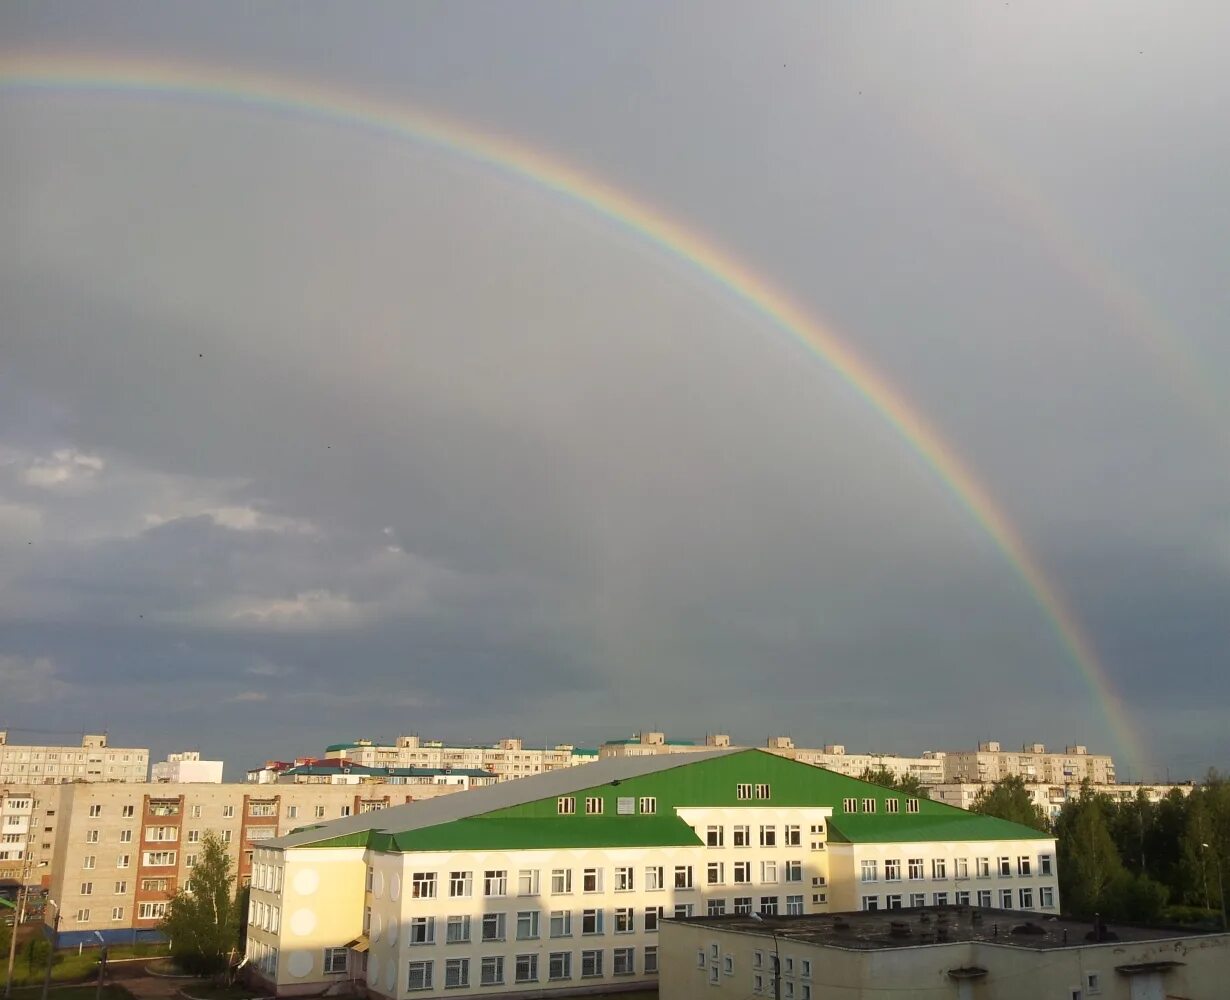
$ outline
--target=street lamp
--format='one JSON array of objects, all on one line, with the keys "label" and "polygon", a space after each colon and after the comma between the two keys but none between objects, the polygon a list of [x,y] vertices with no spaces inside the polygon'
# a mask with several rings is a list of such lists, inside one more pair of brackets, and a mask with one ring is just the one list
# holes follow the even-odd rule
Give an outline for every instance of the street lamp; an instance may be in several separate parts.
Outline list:
[{"label": "street lamp", "polygon": [[48,955],[42,991],[41,1000],[48,1000],[50,990],[53,964],[59,940],[59,929],[61,913],[59,904],[55,900],[48,898],[47,904],[55,907],[55,917],[53,927],[53,935],[51,945]]},{"label": "street lamp", "polygon": [[[1223,930],[1227,930],[1227,917],[1226,902],[1220,854],[1214,853],[1218,876],[1218,885],[1222,926]],[[1202,843],[1201,848],[1206,851],[1211,847],[1208,843]]]},{"label": "street lamp", "polygon": [[[775,1000],[781,1000],[782,993],[781,988],[781,967],[779,943],[776,927],[770,927],[770,932],[772,936],[775,950],[774,957],[774,994]],[[751,916],[754,921],[767,924],[763,917],[758,913],[752,911]]]}]

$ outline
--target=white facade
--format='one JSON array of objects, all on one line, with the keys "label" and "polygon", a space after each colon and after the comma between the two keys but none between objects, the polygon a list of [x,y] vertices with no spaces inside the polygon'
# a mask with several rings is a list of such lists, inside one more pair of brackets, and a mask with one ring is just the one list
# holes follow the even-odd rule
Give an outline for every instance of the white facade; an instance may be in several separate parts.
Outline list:
[{"label": "white facade", "polygon": [[522,739],[505,738],[490,746],[452,746],[439,741],[422,740],[418,735],[398,736],[395,745],[381,745],[365,740],[333,745],[326,749],[326,759],[344,760],[370,767],[412,767],[421,768],[483,770],[495,775],[502,781],[557,770],[591,762],[597,759],[597,753],[565,744],[559,744],[551,748],[526,747]]},{"label": "white facade", "polygon": [[1111,756],[1090,754],[1085,745],[1070,745],[1062,753],[1048,752],[1043,744],[1027,744],[1019,751],[1005,751],[997,740],[981,742],[976,751],[960,750],[947,751],[944,756],[944,781],[950,783],[994,783],[1009,777],[1021,777],[1026,783],[1079,784],[1085,780],[1097,785],[1111,785],[1116,783],[1115,765]]},{"label": "white facade", "polygon": [[223,779],[224,761],[202,760],[198,751],[184,751],[182,752],[169,754],[167,760],[153,764],[151,776],[152,782],[181,783],[204,783],[221,784]]}]

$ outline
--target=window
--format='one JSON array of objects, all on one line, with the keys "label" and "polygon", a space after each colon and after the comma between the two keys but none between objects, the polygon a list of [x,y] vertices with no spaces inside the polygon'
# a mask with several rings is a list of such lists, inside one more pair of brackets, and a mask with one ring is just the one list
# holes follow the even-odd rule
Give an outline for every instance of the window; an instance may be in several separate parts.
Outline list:
[{"label": "window", "polygon": [[488,913],[483,915],[482,930],[482,941],[505,941],[505,913]]},{"label": "window", "polygon": [[466,915],[453,915],[448,917],[446,928],[446,942],[450,944],[457,943],[468,943],[470,939],[470,917]]},{"label": "window", "polygon": [[412,898],[436,898],[437,892],[437,872],[414,872],[412,878]]},{"label": "window", "polygon": [[913,858],[908,860],[908,876],[910,880],[920,880],[924,878],[924,862],[922,858]]},{"label": "window", "polygon": [[802,894],[796,895],[788,895],[786,898],[786,911],[787,915],[802,915],[804,911],[804,903]]},{"label": "window", "polygon": [[592,977],[601,977],[603,973],[603,952],[599,950],[589,950],[581,952],[581,978]]},{"label": "window", "polygon": [[1012,889],[1002,889],[1000,893],[1002,909],[1011,909],[1013,901],[1012,898]]},{"label": "window", "polygon": [[925,893],[910,893],[910,907],[921,907],[925,905]]},{"label": "window", "polygon": [[755,787],[755,798],[760,799],[767,800],[771,798],[771,789],[769,784],[757,784]]},{"label": "window", "polygon": [[571,978],[571,952],[554,952],[549,954],[548,971],[548,979],[553,980],[566,980]]},{"label": "window", "polygon": [[156,878],[152,879],[143,879],[140,884],[142,892],[164,892],[168,890],[168,879],[164,878]]},{"label": "window", "polygon": [[615,933],[633,933],[635,930],[635,912],[633,908],[629,907],[619,908],[615,910]]},{"label": "window", "polygon": [[862,801],[862,811],[865,813],[876,813],[876,800],[873,798],[864,798]]},{"label": "window", "polygon": [[948,906],[948,892],[936,892],[933,896],[933,901],[935,906]]},{"label": "window", "polygon": [[753,993],[759,993],[763,992],[764,982],[763,976],[759,974],[755,974],[753,977]]},{"label": "window", "polygon": [[601,797],[587,797],[585,801],[585,811],[587,815],[601,815],[604,810],[604,799]]},{"label": "window", "polygon": [[879,908],[879,901],[878,896],[870,895],[862,896],[862,903],[861,908],[865,911],[877,911]]},{"label": "window", "polygon": [[516,955],[515,962],[515,982],[520,983],[538,982],[538,956],[534,954]]},{"label": "window", "polygon": [[352,813],[352,805],[342,805],[339,811],[339,815],[343,817],[349,817]]},{"label": "window", "polygon": [[647,946],[644,950],[644,966],[643,971],[646,973],[658,973],[658,950],[657,946]]},{"label": "window", "polygon": [[963,858],[958,858],[954,860],[955,870],[955,877],[958,879],[967,879],[969,876],[967,859]]},{"label": "window", "polygon": [[520,870],[518,876],[518,895],[537,895],[539,890],[539,872],[536,868],[531,870]]},{"label": "window", "polygon": [[643,814],[649,815],[657,813],[657,802],[656,797],[641,797],[639,801],[639,811]]},{"label": "window", "polygon": [[932,859],[932,879],[946,879],[946,859]]},{"label": "window", "polygon": [[[131,805],[123,805],[121,812],[122,816],[126,818],[130,818],[134,816],[135,812],[135,806]],[[198,806],[193,808],[199,808]]]},{"label": "window", "polygon": [[568,894],[572,892],[572,873],[571,869],[556,869],[552,871],[551,882],[551,890],[552,894]]},{"label": "window", "polygon": [[1090,995],[1099,994],[1101,990],[1100,973],[1096,972],[1087,972],[1085,975],[1085,989]]},{"label": "window", "polygon": [[784,829],[784,842],[786,846],[801,846],[801,826],[793,824],[791,825],[786,825]]},{"label": "window", "polygon": [[710,917],[722,916],[725,915],[725,909],[726,903],[725,899],[719,898],[711,898],[706,901],[706,915]]},{"label": "window", "polygon": [[963,890],[955,892],[955,901],[958,906],[968,906],[970,903],[970,892],[967,890]]},{"label": "window", "polygon": [[298,818],[298,812],[299,808],[298,805],[288,805],[286,812],[287,818],[292,819]]},{"label": "window", "polygon": [[517,940],[532,940],[539,938],[539,928],[540,912],[536,910],[517,912]]},{"label": "window", "polygon": [[976,859],[976,874],[978,878],[989,878],[991,874],[989,858],[981,857]]},{"label": "window", "polygon": [[99,830],[95,829],[86,830],[86,843],[99,843]]},{"label": "window", "polygon": [[409,961],[408,968],[407,989],[411,991],[431,989],[433,984],[433,962],[429,960]]},{"label": "window", "polygon": [[222,808],[222,816],[225,818],[230,818],[234,817],[234,805],[224,805]]},{"label": "window", "polygon": [[629,866],[624,867],[617,867],[615,870],[615,891],[632,891],[634,888],[634,869]]},{"label": "window", "polygon": [[907,799],[907,813],[913,813],[915,814],[919,812],[919,800],[916,798]]},{"label": "window", "polygon": [[330,947],[324,949],[323,970],[325,974],[343,974],[347,972],[348,956],[348,949],[344,947]]},{"label": "window", "polygon": [[232,837],[232,830],[223,830],[221,837],[223,843],[230,844]]},{"label": "window", "polygon": [[88,908],[78,909],[76,919],[80,922],[88,922],[90,918],[90,911]]},{"label": "window", "polygon": [[504,981],[504,956],[484,956],[481,962],[481,985],[501,985]]},{"label": "window", "polygon": [[998,865],[999,875],[1002,877],[1011,877],[1012,873],[1011,868],[1011,859],[1008,857],[1000,857],[998,860]]},{"label": "window", "polygon": [[665,888],[664,877],[664,868],[661,866],[650,866],[645,869],[646,880],[645,890],[660,890]]},{"label": "window", "polygon": [[408,943],[412,945],[433,944],[435,940],[434,933],[434,917],[428,916],[411,917],[408,929]]},{"label": "window", "polygon": [[774,896],[764,896],[760,898],[760,909],[759,911],[762,916],[769,916],[776,915],[778,911],[778,897]]},{"label": "window", "polygon": [[902,907],[902,896],[899,894],[891,894],[886,897],[886,908],[890,910],[899,909]]},{"label": "window", "polygon": [[750,915],[753,911],[753,904],[752,897],[735,897],[733,901],[733,911],[735,915]]},{"label": "window", "polygon": [[101,816],[102,809],[101,805],[97,804],[94,804],[89,807],[89,816],[92,818]]},{"label": "window", "polygon": [[776,847],[776,826],[767,825],[761,825],[759,833],[761,847]]},{"label": "window", "polygon": [[484,896],[505,896],[507,892],[507,870],[486,870],[484,877]]},{"label": "window", "polygon": [[93,891],[93,882],[83,882],[80,886],[80,895],[91,895]]},{"label": "window", "polygon": [[127,890],[127,882],[123,880],[114,882],[114,894],[126,894]]},{"label": "window", "polygon": [[647,934],[658,931],[659,921],[663,912],[662,907],[647,907],[644,912],[644,929]]},{"label": "window", "polygon": [[673,917],[677,920],[690,918],[693,914],[693,904],[680,904],[676,903],[674,907],[673,912]]},{"label": "window", "polygon": [[772,884],[777,882],[777,861],[761,861],[761,882],[765,884]]},{"label": "window", "polygon": [[733,880],[734,884],[749,884],[752,880],[751,875],[752,863],[747,861],[739,861],[734,863],[733,870]]},{"label": "window", "polygon": [[602,869],[596,868],[587,868],[583,870],[582,891],[588,893],[602,892]]},{"label": "window", "polygon": [[126,854],[117,856],[116,868],[125,869],[130,867],[131,856]]},{"label": "window", "polygon": [[469,958],[452,958],[445,961],[445,988],[469,987]]},{"label": "window", "polygon": [[142,862],[144,867],[173,866],[176,864],[176,851],[148,851],[144,852]]},{"label": "window", "polygon": [[693,886],[693,870],[691,865],[677,865],[674,869],[674,887],[677,889],[691,889]]},{"label": "window", "polygon": [[899,881],[901,878],[901,863],[900,859],[887,859],[885,862],[885,881]]},{"label": "window", "polygon": [[718,966],[714,965],[709,970],[709,980],[710,984],[718,984],[720,975]]},{"label": "window", "polygon": [[196,843],[200,842],[200,831],[196,829],[190,829],[187,834],[187,843]]},{"label": "window", "polygon": [[1031,872],[1032,864],[1031,858],[1024,856],[1018,857],[1017,872],[1019,876],[1029,876],[1033,873]]},{"label": "window", "polygon": [[635,949],[630,947],[613,949],[612,975],[621,976],[631,975],[635,973]]},{"label": "window", "polygon": [[276,803],[272,802],[250,802],[247,814],[251,817],[271,817],[276,815]]},{"label": "window", "polygon": [[1040,855],[1038,859],[1039,865],[1039,875],[1048,876],[1052,874],[1052,857],[1049,855]]},{"label": "window", "polygon": [[582,911],[582,935],[595,935],[603,933],[603,910],[599,908],[591,908]]},{"label": "window", "polygon": [[885,812],[891,814],[895,814],[899,812],[899,807],[900,803],[898,799],[892,798],[887,798],[885,801]]},{"label": "window", "polygon": [[166,902],[143,902],[138,904],[138,919],[161,919],[165,916]]},{"label": "window", "polygon": [[857,798],[843,798],[843,812],[849,813],[853,813],[857,811]]},{"label": "window", "polygon": [[787,860],[785,867],[785,881],[789,883],[792,882],[802,882],[803,878],[801,861],[795,860]]},{"label": "window", "polygon": [[1025,910],[1033,909],[1034,902],[1033,897],[1033,888],[1020,888],[1018,895],[1020,909]]},{"label": "window", "polygon": [[124,918],[125,908],[122,906],[112,907],[111,919],[114,921],[122,921]]},{"label": "window", "polygon": [[992,905],[992,894],[990,890],[979,890],[977,893],[977,906],[984,908],[990,908]]},{"label": "window", "polygon": [[1054,905],[1054,891],[1052,887],[1045,886],[1039,888],[1040,906],[1044,908],[1052,908]]},{"label": "window", "polygon": [[733,846],[738,847],[747,847],[751,846],[750,835],[750,826],[744,825],[737,825],[733,827]]},{"label": "window", "polygon": [[316,805],[314,808],[314,814],[315,818],[323,818],[325,815],[325,805]]},{"label": "window", "polygon": [[736,791],[737,799],[742,800],[750,800],[753,796],[753,786],[750,784],[737,784]]},{"label": "window", "polygon": [[878,880],[878,863],[874,860],[862,860],[860,865],[861,877],[861,882],[874,882]]},{"label": "window", "polygon": [[720,847],[724,846],[724,828],[720,825],[709,825],[706,829],[706,845],[709,847]]},{"label": "window", "polygon": [[721,862],[709,862],[706,867],[706,884],[711,885],[721,885],[724,881],[724,864]]},{"label": "window", "polygon": [[131,829],[121,830],[119,840],[122,843],[128,843],[132,842],[133,836],[133,832]]}]

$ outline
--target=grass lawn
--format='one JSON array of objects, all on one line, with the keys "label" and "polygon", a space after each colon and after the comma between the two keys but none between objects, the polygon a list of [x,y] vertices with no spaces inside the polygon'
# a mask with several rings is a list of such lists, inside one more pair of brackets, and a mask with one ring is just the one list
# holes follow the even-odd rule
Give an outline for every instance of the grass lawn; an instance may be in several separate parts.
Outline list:
[{"label": "grass lawn", "polygon": [[[85,948],[80,954],[74,949],[66,949],[56,953],[52,971],[53,982],[71,982],[89,979],[96,976],[99,955],[97,949]],[[19,947],[14,969],[14,986],[41,986],[45,973],[44,960],[35,962],[32,967],[26,956]],[[108,950],[109,960],[158,956],[167,954],[165,945],[153,944],[116,945]]]}]

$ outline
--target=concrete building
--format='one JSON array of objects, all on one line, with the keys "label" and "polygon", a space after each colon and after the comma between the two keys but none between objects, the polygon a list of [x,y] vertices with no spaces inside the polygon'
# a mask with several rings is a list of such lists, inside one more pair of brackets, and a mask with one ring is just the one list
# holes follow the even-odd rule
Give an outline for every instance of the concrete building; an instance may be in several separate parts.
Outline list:
[{"label": "concrete building", "polygon": [[409,802],[462,792],[461,786],[450,784],[399,786],[377,783],[357,785],[290,784],[261,787],[245,784],[179,783],[116,784],[57,785],[56,827],[40,841],[51,853],[45,880],[61,911],[61,940],[66,946],[92,938],[96,930],[112,941],[131,941],[154,932],[165,910],[166,901],[190,875],[203,834],[216,831],[229,846],[242,885],[249,880],[255,846],[297,828],[343,817],[358,816]]},{"label": "concrete building", "polygon": [[726,734],[709,734],[702,743],[690,740],[668,740],[663,732],[645,731],[626,739],[607,740],[599,749],[599,758],[646,756],[664,754],[691,753],[731,747],[730,737]]},{"label": "concrete building", "polygon": [[1096,785],[1116,785],[1115,765],[1111,756],[1090,754],[1084,745],[1067,746],[1063,753],[1048,752],[1042,743],[1027,744],[1019,752],[1003,750],[999,741],[980,742],[977,751],[949,750],[943,756],[944,770],[943,781],[947,783],[994,783],[1009,777],[1022,777],[1026,782],[1058,785],[1077,784],[1087,780]]},{"label": "concrete building", "polygon": [[22,883],[46,887],[49,882],[55,830],[63,815],[59,804],[65,786],[54,785],[0,784],[0,888],[14,889]]},{"label": "concrete building", "polygon": [[402,735],[391,745],[376,744],[369,740],[360,740],[332,745],[326,748],[326,759],[353,763],[369,767],[427,768],[463,770],[482,770],[495,775],[501,781],[533,775],[593,762],[598,756],[598,750],[562,744],[549,748],[527,747],[521,739],[507,738],[490,745],[459,746],[421,739],[418,735]]},{"label": "concrete building", "polygon": [[[1065,803],[1080,796],[1083,787],[1080,783],[1060,785],[1033,783],[1025,786],[1034,804],[1040,807],[1049,818],[1053,819],[1058,816]],[[1190,794],[1194,785],[1188,784],[1154,785],[1120,784],[1095,786],[1094,791],[1122,801],[1132,800],[1142,791],[1150,802],[1156,803],[1175,790],[1185,796]],[[983,789],[991,790],[995,786],[991,784],[965,783],[946,783],[930,786],[928,790],[930,798],[959,808],[970,809]]]},{"label": "concrete building", "polygon": [[369,815],[337,820],[254,846],[247,955],[257,988],[285,995],[316,993],[347,980],[365,981],[368,996],[572,995],[654,985],[658,977],[659,925],[664,918],[730,914],[816,914],[856,907],[879,911],[920,901],[929,905],[993,906],[1007,902],[1042,914],[1059,912],[1054,838],[1005,821],[968,813],[757,750],[716,749],[705,752],[622,756]]},{"label": "concrete building", "polygon": [[949,909],[838,913],[826,916],[776,917],[758,922],[746,916],[665,920],[660,936],[661,996],[673,1000],[763,997],[802,1000],[839,997],[843,1000],[875,1000],[887,996],[966,1000],[1155,1000],[1225,996],[1226,977],[1230,964],[1230,934],[1181,932],[1119,926],[1099,930],[1088,923],[1018,911]]},{"label": "concrete building", "polygon": [[224,761],[202,760],[198,751],[183,751],[169,754],[166,761],[155,763],[152,768],[151,781],[162,783],[206,783],[221,784],[223,779]]},{"label": "concrete building", "polygon": [[270,783],[283,784],[369,784],[376,783],[390,785],[449,785],[464,790],[494,784],[500,779],[489,771],[468,769],[397,767],[370,767],[337,760],[300,762],[291,767],[277,769]]},{"label": "concrete building", "polygon": [[78,746],[38,745],[21,745],[9,743],[7,731],[0,730],[0,783],[51,784],[73,782],[145,782],[148,778],[149,750],[145,748],[114,748],[109,746],[107,734],[86,734]]}]

